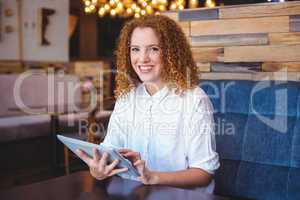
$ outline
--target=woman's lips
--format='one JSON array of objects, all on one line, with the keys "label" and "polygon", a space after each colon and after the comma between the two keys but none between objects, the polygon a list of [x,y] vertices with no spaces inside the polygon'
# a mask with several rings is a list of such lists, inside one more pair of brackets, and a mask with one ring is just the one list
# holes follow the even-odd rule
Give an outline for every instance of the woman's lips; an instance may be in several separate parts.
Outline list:
[{"label": "woman's lips", "polygon": [[153,67],[153,65],[140,65],[138,66],[139,70],[143,73],[146,73],[151,71]]}]

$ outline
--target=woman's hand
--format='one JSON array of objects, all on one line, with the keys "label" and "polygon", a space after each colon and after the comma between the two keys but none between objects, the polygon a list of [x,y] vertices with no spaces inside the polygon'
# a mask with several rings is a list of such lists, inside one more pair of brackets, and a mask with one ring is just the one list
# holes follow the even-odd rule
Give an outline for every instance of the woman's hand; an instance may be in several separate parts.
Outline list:
[{"label": "woman's hand", "polygon": [[139,152],[135,152],[129,149],[121,149],[120,148],[119,153],[126,158],[131,161],[131,162],[135,167],[138,171],[140,175],[140,177],[138,177],[141,182],[146,185],[150,185],[157,184],[157,177],[156,177],[154,172],[151,171],[147,168],[144,160],[141,160],[141,157]]},{"label": "woman's hand", "polygon": [[133,165],[136,161],[141,160],[141,157],[139,152],[136,152],[129,149],[120,149],[119,152],[122,156],[129,160]]},{"label": "woman's hand", "polygon": [[79,150],[76,150],[78,156],[88,165],[90,170],[90,174],[95,178],[99,180],[102,180],[122,172],[124,172],[128,170],[127,168],[115,169],[119,161],[120,160],[114,160],[112,163],[108,164],[108,158],[109,156],[107,152],[104,152],[102,156],[101,157],[97,149],[98,148],[93,148],[93,157],[91,157],[83,151],[78,149]]}]

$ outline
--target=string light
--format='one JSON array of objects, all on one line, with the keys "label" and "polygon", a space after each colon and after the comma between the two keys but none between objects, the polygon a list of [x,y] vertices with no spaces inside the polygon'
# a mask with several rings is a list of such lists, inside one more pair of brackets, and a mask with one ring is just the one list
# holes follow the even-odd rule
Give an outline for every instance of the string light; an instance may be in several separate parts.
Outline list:
[{"label": "string light", "polygon": [[212,0],[206,0],[205,2],[205,6],[211,8],[216,6],[215,2]]},{"label": "string light", "polygon": [[[159,15],[163,11],[170,10],[174,11],[186,9],[186,0],[170,0],[172,1],[164,0],[82,0],[84,7],[84,12],[88,14],[97,12],[98,9],[98,15],[101,17],[108,15],[113,16],[130,17],[132,16],[137,18],[142,16],[149,15]],[[189,8],[195,8],[199,7],[199,0],[189,0]],[[216,5],[215,0],[205,0],[205,7],[215,7]]]},{"label": "string light", "polygon": [[197,8],[199,3],[199,1],[197,0],[189,0],[189,4],[190,8]]}]

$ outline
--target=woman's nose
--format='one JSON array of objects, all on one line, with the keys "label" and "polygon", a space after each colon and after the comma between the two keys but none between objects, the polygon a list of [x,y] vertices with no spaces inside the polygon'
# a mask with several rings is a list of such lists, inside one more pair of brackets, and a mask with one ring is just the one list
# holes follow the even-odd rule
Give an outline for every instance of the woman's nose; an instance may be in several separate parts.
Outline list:
[{"label": "woman's nose", "polygon": [[147,51],[142,51],[140,55],[140,61],[143,62],[149,62],[150,59],[149,54]]}]

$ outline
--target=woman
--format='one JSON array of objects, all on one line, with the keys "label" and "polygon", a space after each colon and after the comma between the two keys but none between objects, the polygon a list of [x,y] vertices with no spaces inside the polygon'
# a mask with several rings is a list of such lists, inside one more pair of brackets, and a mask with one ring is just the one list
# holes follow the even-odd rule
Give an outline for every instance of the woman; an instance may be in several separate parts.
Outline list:
[{"label": "woman", "polygon": [[[116,93],[117,101],[109,123],[108,132],[103,144],[115,146],[126,157],[133,163],[140,173],[140,181],[145,184],[159,184],[180,187],[191,187],[202,186],[207,192],[212,192],[214,185],[212,180],[214,172],[219,166],[218,155],[215,151],[214,124],[212,113],[212,107],[208,97],[197,85],[197,72],[188,43],[180,27],[172,20],[164,16],[151,16],[129,21],[121,31],[117,53],[117,60]],[[79,156],[83,158],[90,168],[91,175],[100,180],[123,172],[128,169],[114,169],[118,162],[117,159],[108,165],[107,160],[108,156],[105,152],[101,157],[95,148],[93,158],[89,158],[84,152],[78,152]]]}]

